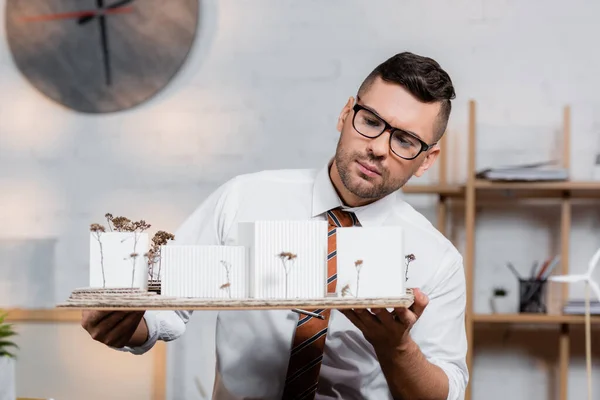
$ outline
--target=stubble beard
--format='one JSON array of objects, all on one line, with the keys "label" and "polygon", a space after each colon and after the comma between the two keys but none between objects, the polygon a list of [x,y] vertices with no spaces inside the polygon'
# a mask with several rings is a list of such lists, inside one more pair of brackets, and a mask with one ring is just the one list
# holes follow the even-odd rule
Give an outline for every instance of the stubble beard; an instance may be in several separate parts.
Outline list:
[{"label": "stubble beard", "polygon": [[[338,173],[343,184],[348,191],[359,198],[372,200],[382,198],[399,189],[409,180],[404,177],[394,180],[390,179],[389,171],[380,166],[381,176],[374,178],[365,175],[359,172],[354,174],[351,170],[356,161],[367,161],[372,164],[379,164],[376,159],[368,154],[365,157],[358,153],[347,153],[338,146],[335,158]],[[381,182],[375,183],[376,179]]]}]

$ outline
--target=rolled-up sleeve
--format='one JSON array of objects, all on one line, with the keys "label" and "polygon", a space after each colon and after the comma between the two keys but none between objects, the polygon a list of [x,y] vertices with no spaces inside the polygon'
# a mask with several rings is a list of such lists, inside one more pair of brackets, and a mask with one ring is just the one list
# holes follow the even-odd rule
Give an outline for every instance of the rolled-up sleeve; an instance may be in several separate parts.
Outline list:
[{"label": "rolled-up sleeve", "polygon": [[160,340],[167,342],[177,339],[185,333],[187,323],[191,317],[192,311],[179,310],[175,311],[161,311],[149,310],[145,312],[144,316],[148,329],[148,338],[146,342],[140,346],[133,347],[127,346],[117,349],[118,350],[129,352],[136,355],[140,355],[147,352]]},{"label": "rolled-up sleeve", "polygon": [[447,400],[460,400],[464,399],[466,387],[469,379],[469,375],[466,363],[467,343],[465,323],[466,287],[462,256],[457,253],[451,253],[438,271],[435,284],[427,294],[429,298],[429,302],[424,312],[412,330],[417,342],[428,361],[440,367],[447,374],[449,385],[449,391]]}]

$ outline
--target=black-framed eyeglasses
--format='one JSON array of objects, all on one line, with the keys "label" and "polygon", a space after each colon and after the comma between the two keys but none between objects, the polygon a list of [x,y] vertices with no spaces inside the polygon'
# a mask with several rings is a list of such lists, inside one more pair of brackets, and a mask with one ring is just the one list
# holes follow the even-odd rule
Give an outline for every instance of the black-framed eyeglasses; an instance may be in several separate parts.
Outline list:
[{"label": "black-framed eyeglasses", "polygon": [[382,118],[372,111],[357,103],[353,106],[354,115],[352,120],[354,129],[360,134],[366,137],[374,139],[378,137],[386,131],[390,131],[390,141],[389,146],[393,153],[402,158],[408,160],[414,159],[423,152],[428,150],[433,147],[436,143],[428,144],[414,135],[405,131],[393,127]]}]

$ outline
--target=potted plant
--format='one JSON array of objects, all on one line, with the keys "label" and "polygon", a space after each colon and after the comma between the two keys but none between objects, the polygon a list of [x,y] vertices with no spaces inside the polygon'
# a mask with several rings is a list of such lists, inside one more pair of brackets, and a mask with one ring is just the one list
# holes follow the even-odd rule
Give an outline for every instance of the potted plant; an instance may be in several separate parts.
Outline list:
[{"label": "potted plant", "polygon": [[12,400],[16,398],[15,362],[14,364],[15,357],[14,350],[19,347],[11,340],[16,334],[11,324],[5,323],[6,314],[2,314],[0,317],[0,400]]},{"label": "potted plant", "polygon": [[501,287],[494,287],[492,293],[490,300],[490,304],[492,313],[511,313],[515,312],[513,305],[510,298],[508,296],[508,292],[505,288]]}]

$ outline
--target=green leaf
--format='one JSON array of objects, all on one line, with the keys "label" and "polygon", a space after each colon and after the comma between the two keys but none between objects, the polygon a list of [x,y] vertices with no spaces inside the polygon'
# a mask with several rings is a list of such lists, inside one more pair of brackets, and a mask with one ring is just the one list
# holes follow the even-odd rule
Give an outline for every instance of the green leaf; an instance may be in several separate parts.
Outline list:
[{"label": "green leaf", "polygon": [[0,327],[0,339],[3,338],[7,337],[16,336],[16,333],[10,327],[4,328],[5,327]]},{"label": "green leaf", "polygon": [[8,313],[4,312],[5,313],[0,314],[0,357],[5,357],[16,358],[15,354],[7,350],[10,347],[17,349],[20,347],[17,344],[8,339],[17,335],[16,331],[13,328],[13,324],[5,323]]},{"label": "green leaf", "polygon": [[0,357],[16,358],[15,354],[9,352],[5,350],[0,349]]}]

